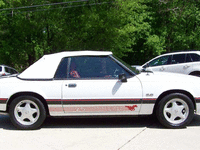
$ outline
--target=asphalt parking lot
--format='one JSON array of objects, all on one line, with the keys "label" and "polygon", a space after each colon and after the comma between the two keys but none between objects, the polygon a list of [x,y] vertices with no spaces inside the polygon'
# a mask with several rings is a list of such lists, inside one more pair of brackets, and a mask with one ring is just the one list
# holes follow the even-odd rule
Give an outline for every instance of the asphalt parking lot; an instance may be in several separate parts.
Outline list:
[{"label": "asphalt parking lot", "polygon": [[200,116],[196,115],[195,116],[191,124],[187,128],[181,129],[167,129],[162,126],[152,117],[147,117],[109,118],[47,118],[44,124],[41,129],[36,130],[26,131],[16,130],[11,123],[8,116],[3,116],[3,114],[0,118],[0,140],[1,150],[47,150],[162,150],[195,150],[199,149],[200,145],[199,138],[200,140]]}]

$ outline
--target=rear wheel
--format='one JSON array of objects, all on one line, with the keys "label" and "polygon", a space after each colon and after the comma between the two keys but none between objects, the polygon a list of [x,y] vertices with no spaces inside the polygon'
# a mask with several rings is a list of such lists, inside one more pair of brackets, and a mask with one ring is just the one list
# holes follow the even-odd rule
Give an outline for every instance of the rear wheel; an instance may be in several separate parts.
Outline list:
[{"label": "rear wheel", "polygon": [[173,93],[163,98],[158,104],[156,111],[156,115],[161,124],[162,124],[167,127],[172,128],[180,128],[184,127],[190,123],[193,118],[194,114],[194,106],[190,98],[183,94],[177,93]]},{"label": "rear wheel", "polygon": [[40,100],[34,97],[30,96],[20,96],[13,100],[10,106],[9,113],[11,121],[18,129],[36,129],[40,127],[44,121],[46,117],[46,112],[44,106]]}]

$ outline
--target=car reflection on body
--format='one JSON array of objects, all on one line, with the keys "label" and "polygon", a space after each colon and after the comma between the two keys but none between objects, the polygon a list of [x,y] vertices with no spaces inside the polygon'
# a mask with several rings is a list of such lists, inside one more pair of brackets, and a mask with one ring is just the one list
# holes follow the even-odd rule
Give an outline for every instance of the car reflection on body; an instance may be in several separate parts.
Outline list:
[{"label": "car reflection on body", "polygon": [[0,79],[1,90],[0,97],[0,107],[1,113],[9,113],[12,123],[19,129],[35,129],[41,126],[47,116],[111,116],[150,115],[155,113],[160,123],[169,128],[180,128],[184,127],[190,123],[193,117],[194,113],[200,114],[200,79],[196,77],[176,74],[153,72],[145,72],[138,74],[135,73],[112,55],[112,52],[86,51],[78,51],[74,52],[62,52],[54,54],[45,55],[18,76],[5,78]]}]

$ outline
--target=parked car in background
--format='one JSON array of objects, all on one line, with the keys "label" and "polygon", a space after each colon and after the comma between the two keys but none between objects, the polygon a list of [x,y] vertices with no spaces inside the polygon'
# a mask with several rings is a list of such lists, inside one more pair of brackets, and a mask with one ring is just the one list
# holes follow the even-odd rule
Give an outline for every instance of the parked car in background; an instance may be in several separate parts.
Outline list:
[{"label": "parked car in background", "polygon": [[18,71],[11,67],[4,65],[0,65],[0,76],[12,75],[13,74],[18,74]]},{"label": "parked car in background", "polygon": [[64,52],[53,54],[45,55],[40,59],[20,74],[16,76],[10,76],[0,79],[0,113],[5,113],[9,114],[12,123],[19,129],[35,129],[40,127],[47,116],[88,116],[92,117],[97,116],[132,116],[157,114],[156,115],[160,123],[169,128],[180,128],[184,127],[190,123],[195,113],[200,115],[200,78],[178,74],[155,72],[144,72],[137,74],[111,54],[113,52],[83,51],[72,52]]},{"label": "parked car in background", "polygon": [[136,68],[136,70],[141,71],[144,69],[151,71],[155,71],[168,72],[186,74],[191,75],[200,76],[200,51],[185,51],[181,52],[176,52],[164,54],[156,57],[147,62],[141,66],[132,66]]}]

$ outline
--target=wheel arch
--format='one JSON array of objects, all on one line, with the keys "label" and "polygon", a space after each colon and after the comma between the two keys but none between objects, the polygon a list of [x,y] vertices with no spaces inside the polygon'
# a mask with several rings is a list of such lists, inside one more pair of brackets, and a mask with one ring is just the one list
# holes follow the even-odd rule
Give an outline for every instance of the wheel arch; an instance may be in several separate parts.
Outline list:
[{"label": "wheel arch", "polygon": [[190,75],[200,75],[200,71],[198,69],[197,71],[193,71],[188,74]]},{"label": "wheel arch", "polygon": [[158,97],[154,106],[153,112],[155,115],[156,108],[160,100],[166,96],[167,95],[174,93],[179,93],[183,94],[187,96],[191,99],[194,106],[195,111],[196,109],[196,105],[195,100],[191,93],[187,92],[189,91],[181,90],[170,90],[168,91],[163,92],[159,97]]},{"label": "wheel arch", "polygon": [[47,115],[49,115],[49,109],[47,103],[43,97],[37,93],[31,92],[18,92],[20,93],[16,93],[9,98],[7,105],[6,111],[8,112],[9,110],[10,105],[12,101],[16,98],[20,96],[32,96],[38,98],[43,104],[45,108]]}]

